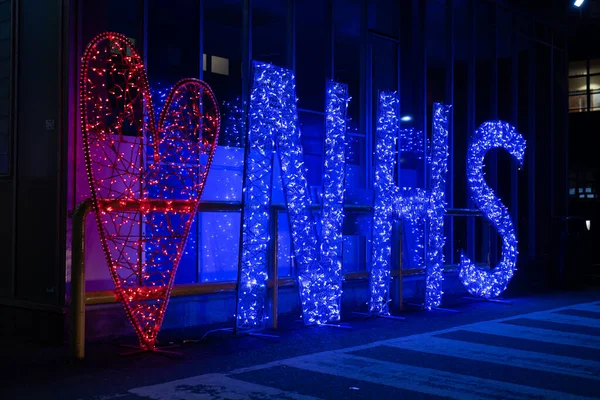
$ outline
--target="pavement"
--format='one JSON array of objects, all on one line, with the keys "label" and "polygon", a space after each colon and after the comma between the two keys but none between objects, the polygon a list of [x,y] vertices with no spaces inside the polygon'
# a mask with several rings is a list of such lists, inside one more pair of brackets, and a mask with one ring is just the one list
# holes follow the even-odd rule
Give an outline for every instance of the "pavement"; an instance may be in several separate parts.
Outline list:
[{"label": "pavement", "polygon": [[162,344],[177,343],[182,357],[169,358],[155,354],[144,354],[125,357],[119,356],[119,344],[133,338],[122,339],[118,342],[88,344],[86,359],[78,362],[71,360],[64,348],[35,348],[6,343],[0,387],[0,399],[52,399],[129,400],[152,399],[163,400],[186,399],[419,399],[423,398],[492,399],[555,399],[600,398],[600,289],[596,287],[571,291],[557,291],[505,296],[505,302],[487,302],[461,297],[445,296],[442,310],[426,311],[410,306],[398,315],[406,319],[367,318],[354,312],[344,316],[340,327],[304,327],[293,318],[282,321],[279,330],[264,332],[277,338],[237,336],[220,329],[208,334],[204,331],[166,332],[161,335]]}]

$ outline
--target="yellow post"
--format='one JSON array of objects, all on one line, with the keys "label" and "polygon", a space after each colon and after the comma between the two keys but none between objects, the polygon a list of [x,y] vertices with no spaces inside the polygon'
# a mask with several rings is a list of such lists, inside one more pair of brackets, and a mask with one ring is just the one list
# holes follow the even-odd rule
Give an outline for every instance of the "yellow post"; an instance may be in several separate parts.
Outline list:
[{"label": "yellow post", "polygon": [[86,199],[75,208],[72,217],[72,257],[71,274],[70,335],[71,352],[74,357],[81,360],[85,357],[85,265],[84,261],[85,253],[85,229],[86,217],[90,211],[92,206],[92,199]]}]

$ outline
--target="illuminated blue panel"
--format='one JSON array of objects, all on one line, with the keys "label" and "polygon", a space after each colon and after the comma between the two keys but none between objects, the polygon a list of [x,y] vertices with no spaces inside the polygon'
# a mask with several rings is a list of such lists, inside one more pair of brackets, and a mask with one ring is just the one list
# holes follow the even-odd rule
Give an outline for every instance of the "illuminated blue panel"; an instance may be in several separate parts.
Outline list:
[{"label": "illuminated blue panel", "polygon": [[466,288],[472,295],[485,298],[493,298],[499,296],[506,288],[514,273],[518,254],[517,247],[518,243],[516,233],[508,210],[496,196],[493,191],[485,182],[483,170],[485,154],[492,149],[498,148],[507,150],[522,167],[526,148],[526,143],[522,135],[510,124],[500,121],[485,122],[475,133],[470,144],[467,155],[467,176],[472,197],[475,203],[496,230],[502,239],[502,257],[500,262],[494,269],[481,269],[475,266],[465,255],[461,253],[460,270],[459,277]]}]

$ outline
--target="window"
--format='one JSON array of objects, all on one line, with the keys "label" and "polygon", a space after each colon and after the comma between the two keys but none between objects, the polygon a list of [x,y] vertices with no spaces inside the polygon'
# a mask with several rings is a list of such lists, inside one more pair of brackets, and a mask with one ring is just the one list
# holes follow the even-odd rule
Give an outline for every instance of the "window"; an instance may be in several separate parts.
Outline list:
[{"label": "window", "polygon": [[577,112],[600,111],[600,59],[595,60],[590,60],[571,62],[569,68],[569,112]]},{"label": "window", "polygon": [[579,171],[571,172],[569,178],[569,196],[578,199],[597,199],[598,195],[596,190],[595,177],[595,171],[591,170],[581,170]]},{"label": "window", "polygon": [[216,56],[211,56],[211,71],[214,73],[224,75],[229,75],[229,60],[226,58],[224,58]]}]

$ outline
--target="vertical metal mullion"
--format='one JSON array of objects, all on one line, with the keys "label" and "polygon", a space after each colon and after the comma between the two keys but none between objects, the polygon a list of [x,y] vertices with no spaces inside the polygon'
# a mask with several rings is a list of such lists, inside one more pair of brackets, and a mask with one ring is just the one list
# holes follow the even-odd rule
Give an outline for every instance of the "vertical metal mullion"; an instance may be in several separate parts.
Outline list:
[{"label": "vertical metal mullion", "polygon": [[[494,37],[493,46],[494,44],[494,51],[491,75],[491,85],[492,85],[490,93],[491,100],[490,115],[490,119],[498,119],[498,91],[499,69],[498,65],[499,49],[499,8],[498,3],[493,3]],[[490,185],[493,189],[498,190],[498,156],[497,152],[490,153],[490,174],[489,181]],[[494,264],[498,258],[498,241],[491,224],[487,230],[489,238],[489,247],[490,263]]]},{"label": "vertical metal mullion", "polygon": [[[371,54],[369,42],[368,23],[368,0],[362,0],[362,11],[360,21],[360,49],[361,53],[360,62],[361,71],[360,78],[360,126],[364,134],[365,144],[364,156],[365,164],[365,190],[374,193],[371,183],[372,145],[372,129],[371,116],[373,111],[372,102],[371,67]],[[366,270],[369,270],[372,260],[372,252],[365,251],[364,259]],[[372,239],[370,233],[366,240]]]},{"label": "vertical metal mullion", "polygon": [[327,19],[327,26],[329,37],[329,41],[328,58],[329,62],[327,66],[326,77],[329,77],[329,79],[334,80],[335,52],[335,34],[334,17],[333,19],[334,11],[334,0],[328,0],[326,13]]},{"label": "vertical metal mullion", "polygon": [[362,45],[365,56],[365,68],[362,77],[364,80],[364,85],[360,85],[365,89],[365,108],[363,108],[365,125],[364,127],[365,137],[365,183],[367,189],[372,189],[372,181],[373,183],[372,171],[373,155],[372,157],[374,134],[372,123],[373,106],[372,65],[372,51],[371,40],[368,27],[368,0],[363,0],[363,11],[361,14],[361,36],[363,41]]},{"label": "vertical metal mullion", "polygon": [[[392,261],[391,270],[393,271],[394,267],[393,263],[397,260],[398,264],[397,268],[399,272],[398,277],[393,286],[394,290],[394,295],[393,300],[399,311],[403,309],[403,295],[402,253],[402,244],[403,234],[401,221],[396,221],[393,226],[392,237]],[[397,67],[396,72],[398,100],[398,117],[402,115],[401,87],[401,44],[400,40],[401,36],[401,23],[397,26],[397,39],[394,43],[397,54]],[[399,187],[401,180],[401,146],[400,139],[398,136],[397,145],[396,163],[397,173],[397,184]],[[400,7],[398,17],[401,22],[401,17],[402,8]]]},{"label": "vertical metal mullion", "polygon": [[[454,17],[453,0],[448,0],[446,4],[447,55],[446,68],[446,102],[449,106],[454,104],[454,69],[455,47]],[[451,107],[449,113],[449,133],[448,142],[449,148],[448,173],[449,179],[447,179],[448,185],[447,201],[449,208],[454,208],[454,107]],[[450,258],[449,262],[454,264],[454,237],[450,237],[448,241]],[[451,235],[454,231],[454,216],[448,219],[449,225],[449,231]]]},{"label": "vertical metal mullion", "polygon": [[141,4],[142,6],[142,30],[143,50],[142,48],[143,55],[143,59],[144,65],[148,66],[148,25],[149,21],[148,10],[149,9],[148,0],[142,0]]},{"label": "vertical metal mullion", "polygon": [[[418,82],[415,86],[422,85],[413,91],[416,97],[421,103],[420,105],[422,113],[417,115],[420,106],[417,106],[415,110],[415,122],[420,118],[422,125],[422,137],[424,145],[424,153],[426,154],[427,149],[425,145],[427,142],[427,116],[426,112],[427,106],[427,89],[426,85],[427,75],[427,71],[426,52],[424,48],[424,13],[419,5],[426,4],[418,0],[412,0],[412,34],[411,53],[416,61],[413,71],[418,78],[423,82]],[[427,176],[427,157],[423,157],[423,178],[422,182],[423,188],[427,188],[428,181]]]},{"label": "vertical metal mullion", "polygon": [[21,2],[17,0],[11,2],[11,39],[12,43],[11,50],[11,77],[9,97],[11,106],[9,118],[10,118],[10,123],[12,146],[10,159],[12,168],[10,172],[12,176],[12,225],[12,244],[11,242],[12,254],[10,292],[12,298],[17,298],[16,276],[18,257],[18,226],[19,221],[17,217],[19,206],[18,198],[19,180],[18,170],[19,140],[17,136],[18,123],[19,93],[19,83],[20,79],[19,68],[20,24],[19,18],[20,16]]},{"label": "vertical metal mullion", "polygon": [[[568,83],[569,85],[568,71],[569,73],[568,41],[565,40],[564,65],[565,73],[563,74],[565,81],[563,81],[566,91],[563,95],[564,107],[564,129],[565,135],[563,144],[565,156],[565,191],[564,195],[566,199],[565,208],[565,217],[569,217],[569,197],[568,193],[569,187],[569,88]],[[568,225],[567,223],[566,232],[568,235]]]},{"label": "vertical metal mullion", "polygon": [[[511,120],[512,126],[518,126],[519,104],[519,62],[518,39],[516,18],[513,14],[512,20],[513,24],[511,32],[512,52],[511,56],[512,60],[511,69],[512,70],[511,77],[512,84],[511,93],[512,101]],[[518,166],[512,162],[510,171],[511,193],[511,210],[513,217],[513,222],[516,232],[519,233],[519,207],[518,194],[519,190],[518,179]]]},{"label": "vertical metal mullion", "polygon": [[57,122],[59,137],[57,167],[58,165],[57,188],[57,213],[56,218],[57,226],[56,245],[58,250],[56,256],[57,268],[55,272],[55,277],[57,288],[55,292],[57,305],[64,305],[66,301],[66,264],[67,236],[68,187],[69,169],[69,143],[70,131],[69,127],[70,111],[72,109],[70,87],[70,61],[72,41],[70,34],[72,27],[74,13],[70,6],[69,0],[62,0],[60,7],[60,31],[58,36],[59,50],[58,56],[59,66],[58,79],[59,83],[58,108]]},{"label": "vertical metal mullion", "polygon": [[200,59],[199,66],[199,79],[203,80],[204,78],[204,32],[204,0],[199,0],[199,55]]},{"label": "vertical metal mullion", "polygon": [[[199,76],[202,81],[204,78],[204,42],[205,38],[204,31],[205,22],[204,17],[204,0],[199,0],[199,61]],[[202,212],[196,212],[196,259],[197,263],[196,274],[196,282],[201,282],[202,276],[201,274],[204,269],[202,254],[203,254],[200,249],[200,242],[202,235],[202,227],[201,223],[202,217]]]},{"label": "vertical metal mullion", "polygon": [[[75,19],[74,48],[75,54],[72,66],[74,70],[74,94],[75,104],[79,104],[79,92],[78,87],[80,63],[80,56],[83,52],[82,34],[83,30],[83,7],[80,0],[74,3],[76,8],[75,13]],[[80,140],[80,135],[74,133],[73,142],[73,148],[71,156],[73,161],[72,186],[71,211],[74,211],[78,204],[77,201],[77,179],[75,179],[76,171],[74,170],[78,163],[79,156],[78,147],[78,140]],[[75,128],[75,132],[81,132],[81,121],[76,111],[73,115],[72,123]],[[15,7],[15,3],[13,0],[13,7]]]},{"label": "vertical metal mullion", "polygon": [[[138,6],[138,11],[141,7],[142,15],[141,24],[142,36],[142,57],[144,65],[148,68],[148,28],[149,24],[148,5],[148,0],[142,0],[137,2]],[[139,242],[138,249],[138,259],[140,271],[142,270],[142,265],[145,259],[145,248],[142,240]],[[144,236],[145,220],[143,213],[139,212],[139,226],[138,230],[140,239]],[[147,163],[146,155],[145,151],[142,150],[143,165]],[[139,188],[141,194],[142,191],[142,184],[143,180],[140,176],[139,182],[140,180]],[[142,274],[139,274],[139,284],[143,285],[143,278]]]},{"label": "vertical metal mullion", "polygon": [[[471,33],[470,53],[468,59],[467,98],[467,139],[465,144],[468,149],[471,135],[473,135],[475,122],[475,80],[476,44],[475,39],[476,35],[475,14],[475,0],[470,0],[469,5],[469,21]],[[468,217],[467,228],[467,251],[470,258],[475,261],[475,224],[474,217]],[[472,209],[474,206],[474,202],[469,194],[467,200],[468,208]]]},{"label": "vertical metal mullion", "polygon": [[296,0],[288,0],[287,21],[287,67],[296,73]]},{"label": "vertical metal mullion", "polygon": [[[72,72],[70,73],[69,82],[72,86],[71,94],[72,98],[70,104],[74,105],[79,103],[79,92],[78,88],[80,64],[80,54],[82,54],[83,44],[81,43],[82,29],[82,7],[80,1],[74,1],[69,3],[71,6],[71,11],[70,18],[74,18],[70,25],[72,30],[71,35],[69,68]],[[76,172],[75,168],[78,164],[79,155],[78,148],[78,140],[81,137],[76,133],[81,131],[80,123],[80,119],[77,111],[72,111],[69,120],[75,132],[72,137],[68,136],[70,148],[71,161],[68,167],[68,179],[71,179],[70,184],[70,198],[67,199],[65,204],[69,216],[73,212],[77,206],[77,185]],[[66,279],[63,279],[64,285],[64,293],[66,298]],[[72,243],[67,242],[66,247],[72,249]],[[66,270],[67,266],[65,260],[65,274],[71,272]],[[12,80],[15,72],[11,71],[11,82]],[[16,65],[14,60],[12,60],[11,54],[11,64]],[[16,1],[13,1],[12,7],[15,8]],[[8,98],[13,99],[12,91]],[[66,234],[69,229],[68,224],[65,232]],[[71,235],[74,231],[71,226]],[[67,224],[71,222],[69,217]],[[13,24],[15,20],[11,18]],[[11,110],[11,119],[13,113]],[[75,105],[74,109],[78,108]],[[11,100],[11,107],[13,102]]]},{"label": "vertical metal mullion", "polygon": [[[427,71],[428,65],[427,61],[426,40],[426,22],[427,2],[416,2],[412,4],[421,4],[418,10],[419,14],[420,32],[419,40],[419,44],[422,50],[421,56],[422,60],[422,105],[423,109],[422,113],[423,127],[423,139],[425,154],[427,154],[427,146],[426,146],[428,135],[428,123],[427,80]],[[427,268],[428,241],[429,237],[429,227],[427,223],[424,226],[423,254],[425,263],[424,267]],[[429,190],[429,177],[430,165],[428,165],[428,157],[424,155],[424,188]]]},{"label": "vertical metal mullion", "polygon": [[535,44],[529,40],[528,63],[528,129],[529,133],[528,144],[528,161],[527,165],[528,181],[528,255],[530,260],[534,260],[536,256],[536,179],[535,173],[536,147],[536,113],[537,111],[535,105],[536,95],[536,67]]},{"label": "vertical metal mullion", "polygon": [[590,62],[589,55],[586,61],[586,111],[589,112],[591,111],[591,106],[590,81]]},{"label": "vertical metal mullion", "polygon": [[[398,113],[399,117],[402,116],[402,100],[401,69],[401,60],[402,62],[401,53],[401,29],[402,23],[398,24],[397,35],[398,39],[395,43],[397,54],[397,92],[399,97],[398,106]],[[399,138],[397,141],[397,146],[396,165],[398,181],[397,183],[399,186],[401,179],[401,144]],[[398,18],[401,22],[402,7],[400,7]]]},{"label": "vertical metal mullion", "polygon": [[550,59],[550,75],[549,79],[550,91],[550,111],[548,117],[550,120],[550,174],[550,186],[549,190],[550,206],[550,215],[552,218],[556,216],[555,211],[556,204],[555,199],[555,185],[554,181],[556,176],[555,159],[554,150],[555,152],[555,129],[553,121],[554,115],[554,91],[554,76],[555,72],[554,65],[555,58],[554,49],[554,31],[552,31],[551,36]]},{"label": "vertical metal mullion", "polygon": [[[251,65],[250,65],[252,50],[251,51],[252,37],[252,0],[243,0],[242,32],[242,106],[245,132],[244,137],[245,146],[244,151],[244,164],[246,166],[250,148],[248,131],[249,127],[248,122],[250,86],[250,75]],[[245,195],[242,191],[241,201],[240,224],[240,233],[238,249],[238,260],[237,283],[241,282],[243,235],[244,212],[245,204]],[[242,179],[242,189],[246,186],[247,175],[245,167]],[[236,315],[237,315],[239,300],[239,286],[236,292]],[[234,333],[238,334],[237,317],[234,326]]]}]

